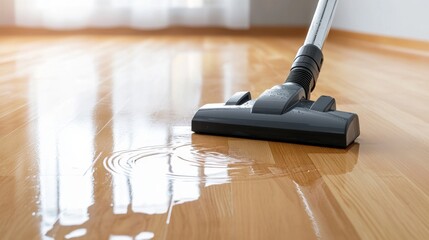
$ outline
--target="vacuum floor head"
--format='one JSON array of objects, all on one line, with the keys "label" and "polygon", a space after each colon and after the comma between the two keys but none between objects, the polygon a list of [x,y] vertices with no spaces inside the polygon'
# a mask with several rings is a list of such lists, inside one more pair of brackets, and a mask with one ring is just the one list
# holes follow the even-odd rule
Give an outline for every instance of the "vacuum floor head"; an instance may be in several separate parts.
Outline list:
[{"label": "vacuum floor head", "polygon": [[345,148],[351,144],[360,135],[358,115],[352,113],[336,111],[335,99],[324,95],[315,101],[305,100],[305,90],[296,83],[287,83],[274,87],[264,92],[256,101],[252,100],[249,92],[240,92],[231,97],[225,104],[208,104],[199,109],[192,121],[192,131],[198,133],[279,141]]}]

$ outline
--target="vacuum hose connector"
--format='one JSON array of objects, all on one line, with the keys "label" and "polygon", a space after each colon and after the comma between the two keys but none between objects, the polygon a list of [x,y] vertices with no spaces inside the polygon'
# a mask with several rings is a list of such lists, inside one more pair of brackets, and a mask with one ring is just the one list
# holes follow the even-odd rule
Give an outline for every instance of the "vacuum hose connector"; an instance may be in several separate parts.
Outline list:
[{"label": "vacuum hose connector", "polygon": [[306,99],[310,99],[310,93],[314,90],[323,62],[323,54],[321,50],[316,46],[311,44],[307,44],[300,48],[291,68],[290,73],[288,77],[285,82],[296,83],[303,87],[305,91],[306,95]]}]

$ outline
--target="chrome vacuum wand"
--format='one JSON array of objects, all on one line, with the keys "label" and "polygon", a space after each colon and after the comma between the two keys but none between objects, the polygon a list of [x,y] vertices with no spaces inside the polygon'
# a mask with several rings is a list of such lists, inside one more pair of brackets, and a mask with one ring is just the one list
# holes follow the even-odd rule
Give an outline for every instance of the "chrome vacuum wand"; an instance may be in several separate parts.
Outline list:
[{"label": "chrome vacuum wand", "polygon": [[319,0],[318,5],[307,35],[304,45],[311,44],[316,46],[320,49],[322,49],[325,41],[329,33],[335,13],[336,8],[338,4],[338,0]]}]

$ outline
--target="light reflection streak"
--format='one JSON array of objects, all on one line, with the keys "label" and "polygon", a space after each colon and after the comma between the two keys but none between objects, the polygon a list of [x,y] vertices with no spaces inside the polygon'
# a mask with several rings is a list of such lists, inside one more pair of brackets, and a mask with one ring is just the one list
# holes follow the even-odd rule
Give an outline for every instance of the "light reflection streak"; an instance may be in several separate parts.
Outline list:
[{"label": "light reflection streak", "polygon": [[78,229],[73,231],[65,236],[65,239],[69,239],[81,237],[86,235],[85,234],[87,233],[87,230],[84,228],[80,229]]},{"label": "light reflection streak", "polygon": [[[113,130],[114,146],[114,151],[137,148],[145,145],[166,144],[173,133],[164,130],[171,128],[161,124],[152,123],[151,116],[167,115],[167,117],[174,115],[183,116],[189,114],[189,109],[194,109],[199,103],[199,96],[198,92],[201,88],[202,74],[202,62],[201,51],[187,51],[176,53],[168,49],[156,51],[149,47],[145,49],[140,46],[138,50],[118,53],[118,57],[123,54],[131,54],[130,68],[119,72],[114,72],[113,84],[116,86],[124,84],[126,88],[114,87],[113,98],[114,124]],[[146,161],[140,163],[145,165],[138,167],[139,171],[129,177],[113,176],[114,212],[124,212],[130,203],[133,211],[148,214],[156,214],[171,213],[173,205],[198,199],[200,193],[199,188],[199,183],[173,181],[161,173],[167,172],[172,168],[187,172],[196,170],[185,165],[175,164],[175,161],[168,157],[154,157]],[[198,172],[192,174],[198,176]],[[124,194],[130,191],[130,195]]]},{"label": "light reflection streak", "polygon": [[[167,145],[181,140],[169,138],[184,135],[179,133],[183,128],[166,126],[164,122],[154,123],[150,116],[155,116],[161,119],[165,116],[170,118],[192,115],[191,110],[197,108],[199,104],[203,70],[203,54],[201,50],[186,47],[182,50],[165,49],[154,51],[152,47],[139,46],[137,51],[130,51],[118,53],[118,57],[124,54],[130,54],[130,68],[119,72],[114,72],[113,85],[126,87],[114,87],[113,98],[113,110],[115,114],[113,128],[114,152],[129,149],[135,149],[139,147],[158,144]],[[167,223],[169,222],[173,206],[198,199],[200,195],[201,182],[197,181],[191,181],[173,180],[164,173],[173,172],[186,173],[187,176],[206,179],[205,186],[226,183],[228,174],[226,166],[217,168],[205,168],[202,172],[183,161],[174,160],[176,156],[154,156],[138,163],[132,175],[128,177],[113,175],[113,195],[115,212],[124,212],[130,203],[133,211],[148,214],[168,214]],[[212,179],[211,176],[217,177],[221,176],[221,179]],[[228,49],[220,54],[227,55]],[[232,81],[224,86],[230,87]],[[165,128],[169,132],[162,132]],[[148,98],[154,101],[147,102]],[[185,128],[188,133],[190,128]]]},{"label": "light reflection streak", "polygon": [[[91,176],[81,177],[82,171],[90,165],[93,159],[94,147],[93,148],[94,129],[92,118],[92,112],[95,105],[98,78],[95,72],[94,58],[89,54],[81,52],[71,58],[60,60],[49,55],[40,56],[39,63],[32,71],[31,85],[34,90],[30,98],[34,98],[31,102],[32,111],[38,115],[37,123],[40,181],[40,212],[43,217],[41,230],[44,235],[57,220],[63,225],[76,225],[85,222],[88,218],[87,209],[92,203],[93,188]],[[84,85],[86,92],[83,98],[81,93]],[[74,69],[81,69],[77,73]]]},{"label": "light reflection streak", "polygon": [[[165,102],[159,101],[164,96],[168,95],[169,85],[169,63],[164,61],[170,58],[168,51],[154,51],[152,47],[134,46],[115,54],[113,58],[113,94],[112,98],[113,122],[113,131],[114,151],[136,148],[142,145],[152,145],[156,143],[166,143],[167,133],[165,128],[150,119],[150,115],[166,107]],[[122,213],[126,212],[130,203],[134,212],[150,214],[157,214],[167,211],[169,199],[168,192],[169,187],[166,179],[157,177],[156,172],[168,169],[168,163],[154,159],[153,164],[153,170],[140,172],[131,178],[125,177],[113,177],[113,208],[115,213]],[[119,60],[125,56],[130,59],[126,68],[117,71]],[[142,192],[147,194],[138,194]]]},{"label": "light reflection streak", "polygon": [[321,235],[319,227],[315,217],[307,200],[299,185],[294,180],[293,182],[294,184],[298,194],[301,199],[302,203],[304,204],[304,208],[312,224],[313,229],[317,239],[321,239]]}]

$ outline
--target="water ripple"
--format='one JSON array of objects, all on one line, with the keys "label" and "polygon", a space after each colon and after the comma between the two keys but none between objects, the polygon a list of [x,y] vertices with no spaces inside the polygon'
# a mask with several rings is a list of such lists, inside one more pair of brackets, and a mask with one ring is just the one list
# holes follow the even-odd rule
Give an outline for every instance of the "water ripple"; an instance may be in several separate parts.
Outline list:
[{"label": "water ripple", "polygon": [[163,175],[170,179],[183,181],[214,182],[231,182],[229,181],[269,178],[288,175],[301,172],[308,172],[311,170],[301,169],[290,169],[273,164],[259,163],[251,159],[235,156],[231,156],[228,152],[226,147],[207,148],[203,146],[189,143],[182,143],[178,144],[170,144],[144,147],[138,149],[115,152],[109,157],[105,158],[103,163],[105,168],[114,175],[126,176]]}]

